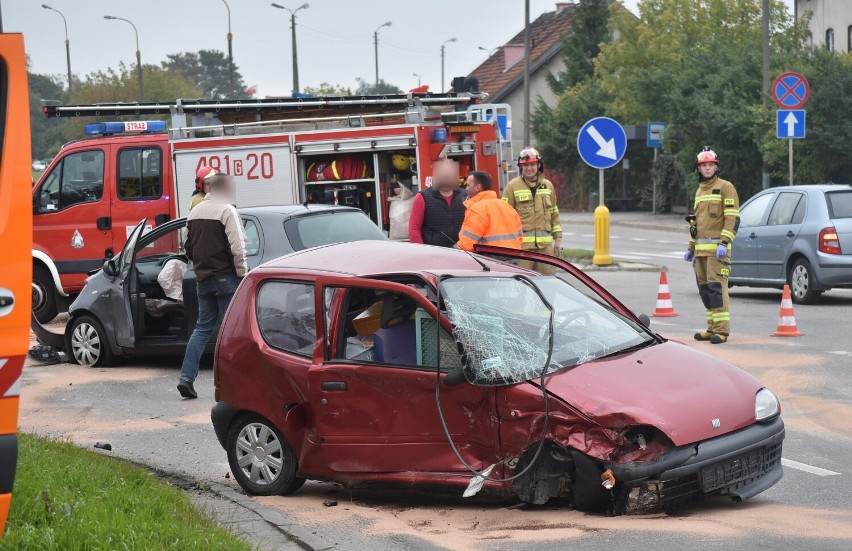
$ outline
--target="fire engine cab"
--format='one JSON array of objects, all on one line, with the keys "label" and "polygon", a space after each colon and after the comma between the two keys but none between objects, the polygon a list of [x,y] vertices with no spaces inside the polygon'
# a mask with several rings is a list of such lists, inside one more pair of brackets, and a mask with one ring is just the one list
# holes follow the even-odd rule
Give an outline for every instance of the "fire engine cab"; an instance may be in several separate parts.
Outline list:
[{"label": "fire engine cab", "polygon": [[[54,318],[82,288],[88,272],[96,270],[123,247],[129,231],[144,217],[154,226],[187,214],[197,169],[207,165],[234,176],[238,206],[304,203],[331,203],[357,206],[386,231],[391,231],[390,205],[400,193],[408,195],[431,186],[433,162],[448,159],[458,161],[462,177],[472,170],[487,170],[503,187],[515,174],[511,148],[511,113],[509,105],[482,103],[483,93],[416,94],[272,99],[232,101],[180,100],[174,103],[135,103],[44,106],[46,117],[96,117],[105,121],[85,125],[87,138],[64,145],[33,189],[33,309],[40,323]],[[144,116],[161,120],[139,120]]]}]

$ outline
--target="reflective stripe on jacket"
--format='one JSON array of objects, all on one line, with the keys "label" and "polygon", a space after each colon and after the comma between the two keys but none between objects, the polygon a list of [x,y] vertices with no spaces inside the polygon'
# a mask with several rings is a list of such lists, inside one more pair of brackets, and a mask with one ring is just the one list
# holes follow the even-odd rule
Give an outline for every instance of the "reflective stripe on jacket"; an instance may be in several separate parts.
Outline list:
[{"label": "reflective stripe on jacket", "polygon": [[552,183],[539,174],[536,183],[531,187],[529,182],[522,177],[516,178],[509,182],[503,192],[503,200],[517,211],[523,226],[523,248],[527,249],[548,247],[552,245],[554,239],[561,238],[562,234],[555,191]]},{"label": "reflective stripe on jacket", "polygon": [[479,193],[465,201],[466,211],[463,225],[459,234],[458,247],[473,252],[473,246],[478,243],[517,249],[521,249],[522,237],[522,229],[520,217],[517,212],[503,201],[499,199],[494,191],[486,190]]},{"label": "reflective stripe on jacket", "polygon": [[739,199],[735,188],[731,182],[716,177],[701,183],[696,193],[694,205],[697,232],[694,238],[690,240],[689,249],[693,251],[699,256],[709,256],[714,255],[719,244],[723,244],[729,247],[735,237],[739,224]]}]

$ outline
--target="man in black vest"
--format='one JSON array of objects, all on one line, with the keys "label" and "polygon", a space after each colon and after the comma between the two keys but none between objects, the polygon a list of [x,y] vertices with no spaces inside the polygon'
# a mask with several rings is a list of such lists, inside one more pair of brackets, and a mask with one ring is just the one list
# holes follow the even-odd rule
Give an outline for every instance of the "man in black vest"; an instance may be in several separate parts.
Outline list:
[{"label": "man in black vest", "polygon": [[411,242],[448,247],[454,247],[457,242],[465,214],[464,202],[467,198],[467,193],[459,188],[459,170],[458,163],[448,160],[434,163],[433,168],[432,186],[420,192],[414,199],[409,220],[409,238]]}]

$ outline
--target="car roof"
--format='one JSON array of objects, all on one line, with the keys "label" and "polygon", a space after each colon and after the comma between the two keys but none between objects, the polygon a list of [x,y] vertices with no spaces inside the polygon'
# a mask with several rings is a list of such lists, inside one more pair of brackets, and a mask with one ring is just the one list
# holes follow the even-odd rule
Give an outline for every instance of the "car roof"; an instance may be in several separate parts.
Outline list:
[{"label": "car roof", "polygon": [[328,245],[297,252],[264,264],[258,269],[275,271],[297,269],[360,276],[387,274],[422,274],[469,276],[475,274],[486,274],[490,276],[530,272],[520,268],[482,256],[475,256],[492,271],[486,273],[470,254],[462,250],[395,241],[358,241]]},{"label": "car roof", "polygon": [[290,217],[326,212],[363,212],[356,208],[344,206],[317,204],[290,204],[286,205],[273,205],[267,206],[245,207],[237,208],[241,214],[261,216],[272,214],[283,215]]},{"label": "car roof", "polygon": [[814,184],[804,185],[782,186],[775,186],[765,191],[809,191],[820,191],[824,192],[829,191],[835,191],[847,189],[848,190],[852,190],[852,185],[848,184],[840,184],[833,183],[829,184]]}]

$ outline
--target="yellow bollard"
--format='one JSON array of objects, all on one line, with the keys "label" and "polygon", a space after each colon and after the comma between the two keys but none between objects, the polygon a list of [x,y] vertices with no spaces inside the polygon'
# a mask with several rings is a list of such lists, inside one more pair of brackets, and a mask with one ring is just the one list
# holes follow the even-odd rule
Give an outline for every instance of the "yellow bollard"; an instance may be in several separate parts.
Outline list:
[{"label": "yellow bollard", "polygon": [[613,262],[610,252],[610,239],[609,235],[610,225],[610,211],[605,205],[601,204],[594,210],[595,234],[595,248],[593,260],[593,265],[611,265]]}]

